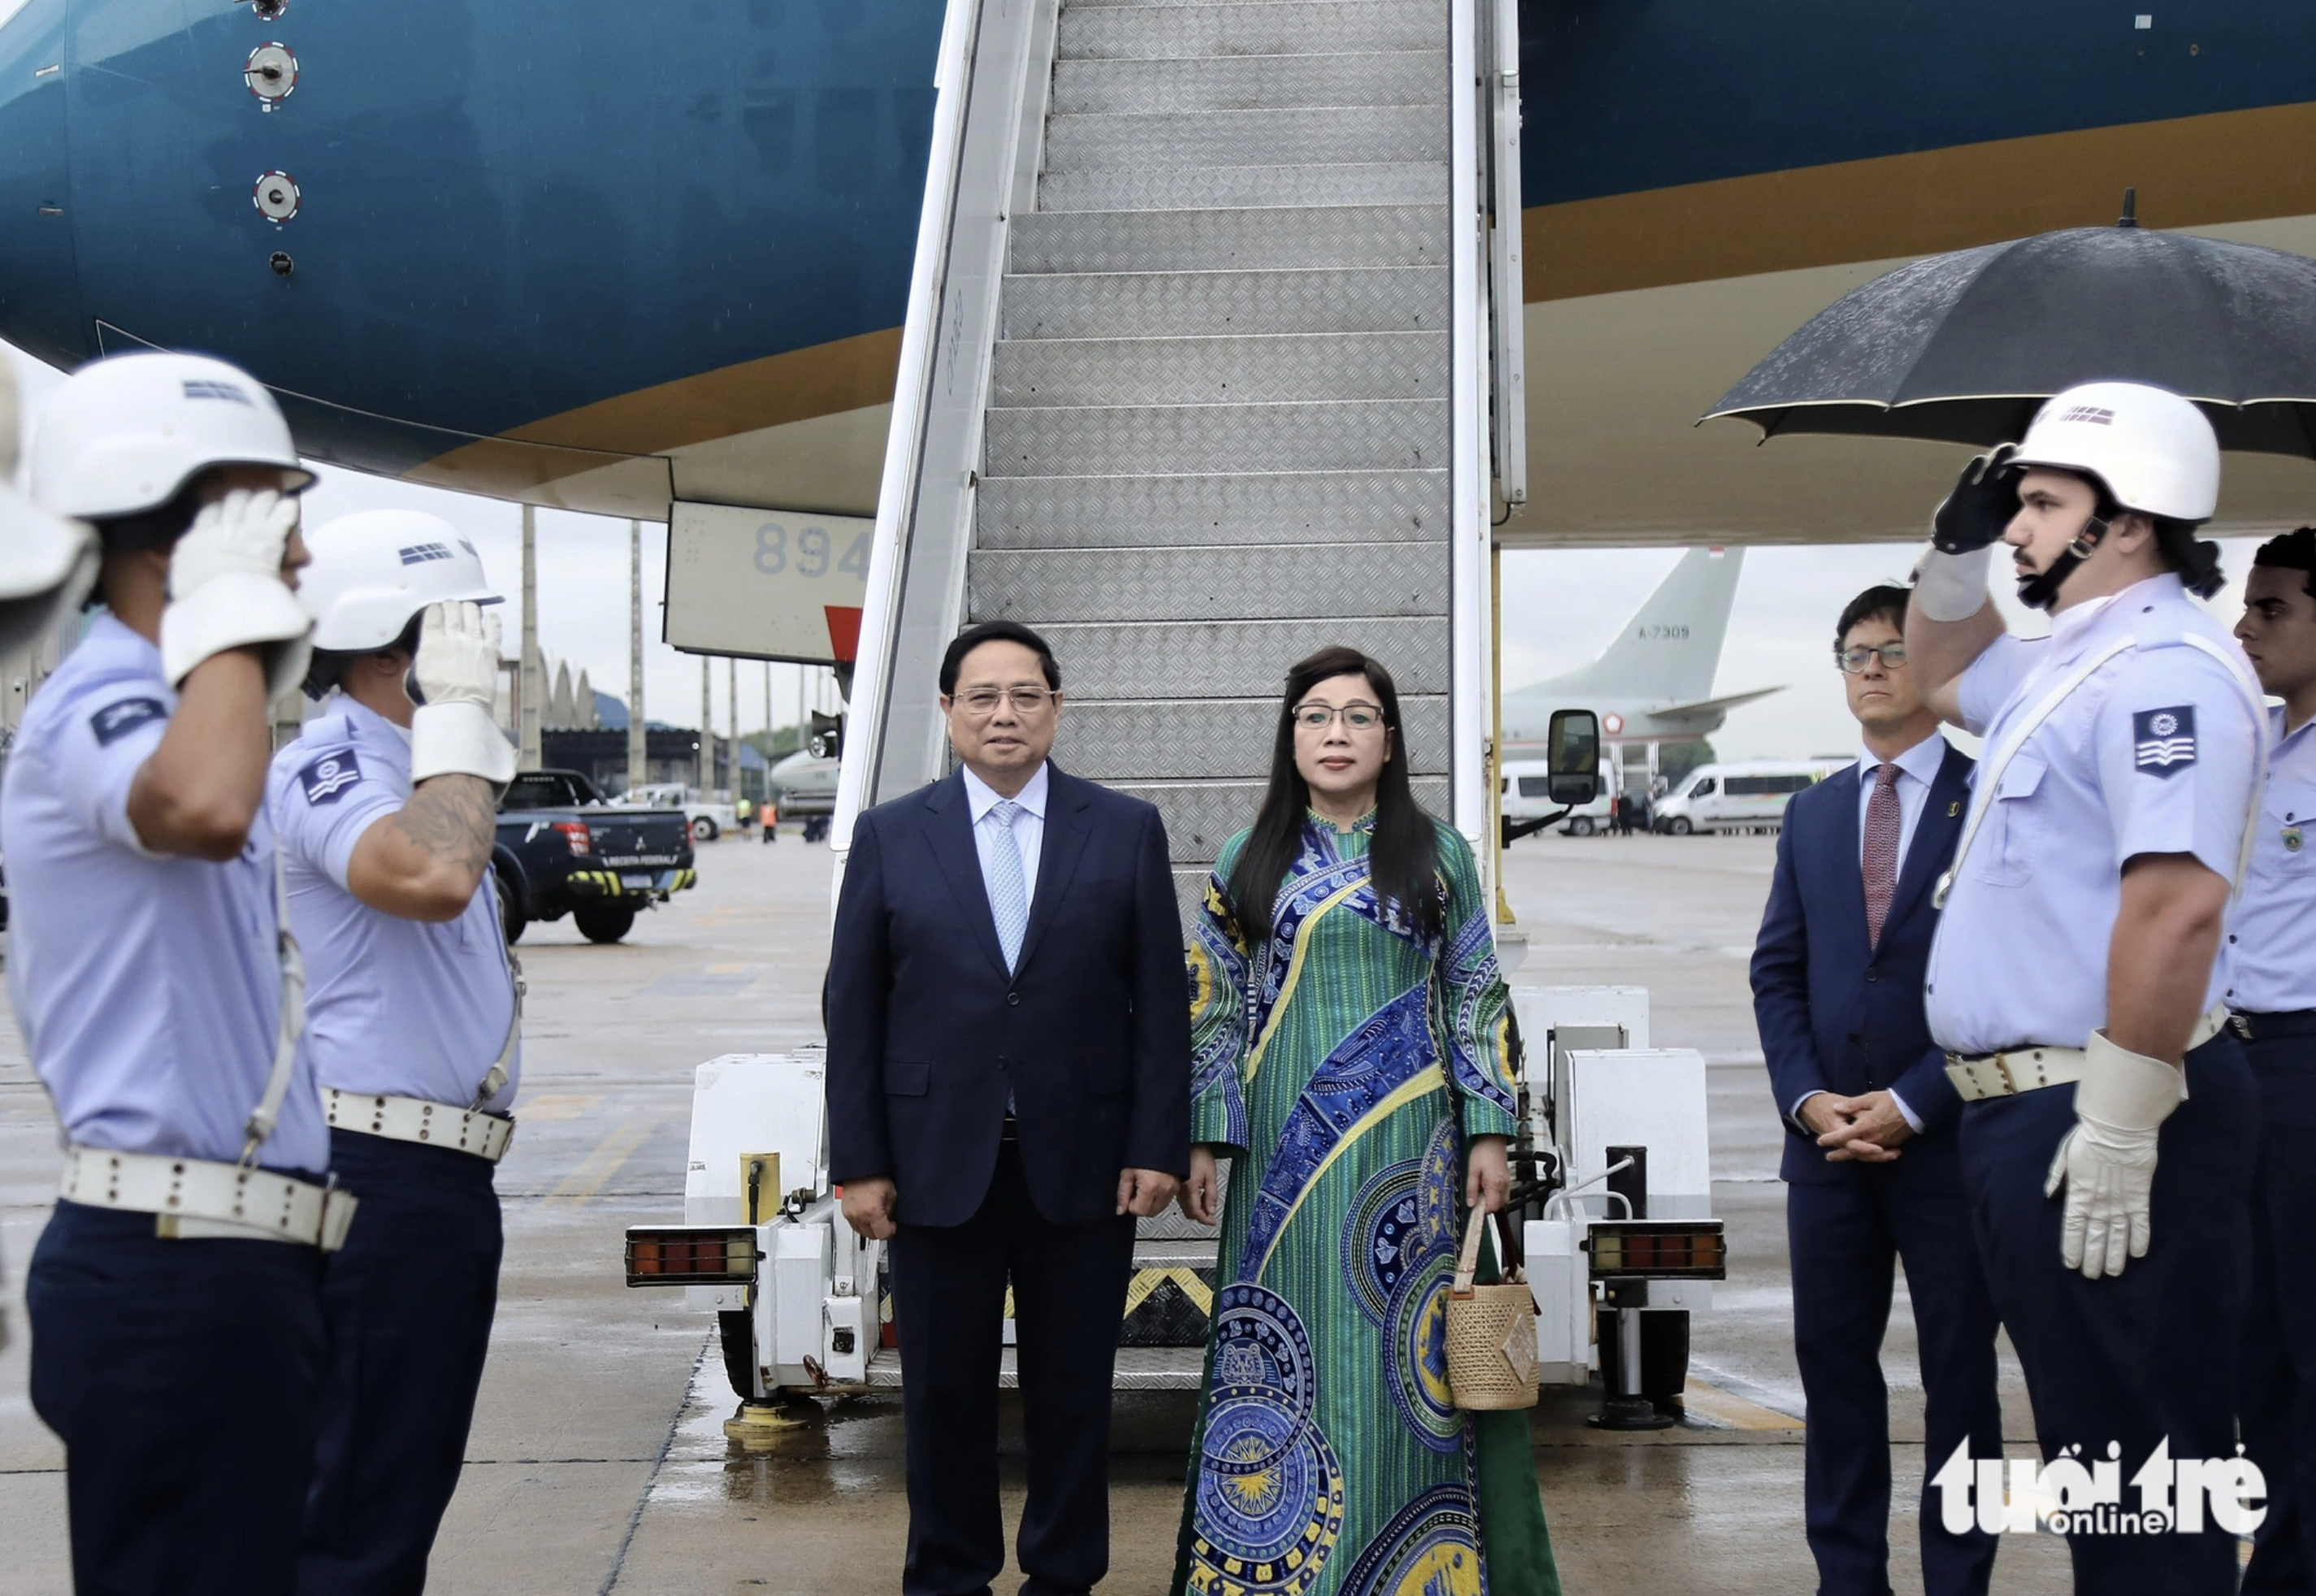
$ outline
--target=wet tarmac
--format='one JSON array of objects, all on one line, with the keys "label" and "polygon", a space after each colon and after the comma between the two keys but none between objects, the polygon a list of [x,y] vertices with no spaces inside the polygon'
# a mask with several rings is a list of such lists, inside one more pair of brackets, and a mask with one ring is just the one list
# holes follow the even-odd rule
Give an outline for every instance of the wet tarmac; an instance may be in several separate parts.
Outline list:
[{"label": "wet tarmac", "polygon": [[[500,1172],[508,1240],[499,1315],[462,1483],[436,1547],[429,1589],[450,1596],[766,1592],[787,1596],[872,1596],[896,1589],[905,1527],[898,1403],[880,1398],[806,1405],[765,1452],[744,1453],[721,1430],[734,1405],[703,1321],[675,1295],[624,1288],[619,1244],[627,1224],[680,1217],[692,1065],[723,1052],[772,1050],[816,1037],[830,856],[788,834],[774,848],[728,839],[702,850],[700,887],[641,919],[626,944],[595,948],[566,924],[533,928],[522,945],[531,985],[520,1134]],[[1505,884],[1532,950],[1515,983],[1646,985],[1656,1045],[1698,1048],[1709,1062],[1715,1202],[1731,1232],[1732,1274],[1693,1331],[1692,1387],[1683,1426],[1642,1436],[1586,1429],[1598,1393],[1550,1393],[1534,1418],[1537,1463],[1563,1579],[1571,1596],[1635,1591],[1728,1596],[1807,1592],[1816,1581],[1802,1533],[1802,1404],[1792,1356],[1779,1136],[1750,1014],[1744,968],[1768,886],[1772,843],[1764,837],[1544,838],[1521,842],[1509,855]],[[52,1119],[11,1022],[0,1027],[0,1307],[9,1329],[0,1369],[0,1596],[68,1590],[60,1449],[28,1408],[22,1272],[45,1215],[58,1165]],[[1171,1571],[1191,1405],[1185,1393],[1122,1395],[1114,1441],[1112,1592],[1164,1596]],[[1884,1352],[1894,1439],[1893,1588],[1920,1592],[1911,1502],[1921,1480],[1920,1386],[1902,1283]],[[2041,1537],[2008,1539],[1995,1568],[1995,1591],[2036,1596],[2067,1589],[2064,1547]],[[2013,1456],[2032,1454],[2023,1388],[2005,1359],[2006,1430]],[[1020,1507],[1020,1459],[1015,1433],[998,1462],[1010,1521]]]}]

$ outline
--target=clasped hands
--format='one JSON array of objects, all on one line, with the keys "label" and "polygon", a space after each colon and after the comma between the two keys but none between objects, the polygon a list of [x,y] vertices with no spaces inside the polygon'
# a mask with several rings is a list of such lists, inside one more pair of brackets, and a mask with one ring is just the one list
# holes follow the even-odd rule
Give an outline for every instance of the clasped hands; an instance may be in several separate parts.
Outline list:
[{"label": "clasped hands", "polygon": [[1851,1097],[1822,1091],[1804,1100],[1797,1115],[1815,1136],[1817,1145],[1825,1150],[1828,1162],[1890,1163],[1900,1158],[1899,1145],[1914,1134],[1893,1094],[1886,1088]]}]

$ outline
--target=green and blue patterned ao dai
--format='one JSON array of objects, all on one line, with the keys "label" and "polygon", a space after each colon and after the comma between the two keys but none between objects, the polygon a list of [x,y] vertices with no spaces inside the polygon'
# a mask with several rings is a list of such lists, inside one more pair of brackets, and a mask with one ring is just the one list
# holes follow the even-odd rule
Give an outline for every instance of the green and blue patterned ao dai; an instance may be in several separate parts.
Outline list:
[{"label": "green and blue patterned ao dai", "polygon": [[[1465,1137],[1514,1134],[1517,1104],[1507,1057],[1506,993],[1472,855],[1459,834],[1436,824],[1445,934],[1429,939],[1376,896],[1369,883],[1370,818],[1346,834],[1314,816],[1275,903],[1271,937],[1256,942],[1234,923],[1223,886],[1247,841],[1243,832],[1222,850],[1189,951],[1194,1011],[1194,1141],[1228,1147],[1234,1162],[1223,1216],[1208,1356],[1175,1583],[1179,1596],[1482,1596],[1490,1585],[1475,1498],[1481,1493],[1473,1428],[1450,1399],[1445,1351],[1446,1303],[1457,1242]],[[1537,1502],[1524,1415],[1505,1414],[1518,1424],[1513,1463]],[[1496,1596],[1547,1589],[1534,1574],[1498,1570]]]}]

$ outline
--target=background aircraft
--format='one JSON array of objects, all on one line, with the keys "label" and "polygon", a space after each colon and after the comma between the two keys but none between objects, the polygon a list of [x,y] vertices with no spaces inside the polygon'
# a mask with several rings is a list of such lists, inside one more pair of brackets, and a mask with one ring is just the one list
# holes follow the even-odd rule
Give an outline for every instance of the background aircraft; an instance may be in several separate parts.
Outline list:
[{"label": "background aircraft", "polygon": [[1745,551],[1710,547],[1688,551],[1597,659],[1575,671],[1503,694],[1501,724],[1508,753],[1544,747],[1551,710],[1576,702],[1598,712],[1604,739],[1623,744],[1694,739],[1720,729],[1729,709],[1784,690],[1780,686],[1758,689],[1716,698],[1711,695]]},{"label": "background aircraft", "polygon": [[[545,504],[662,518],[671,498],[858,514],[872,508],[927,155],[941,0],[716,0],[674,8],[608,0],[337,5],[288,0],[189,9],[179,0],[25,0],[0,33],[0,336],[58,366],[146,343],[220,352],[277,388],[308,454],[365,469]],[[2290,0],[2208,0],[2178,11],[1949,0],[1893,7],[1803,0],[1714,7],[1680,0],[1522,0],[1531,504],[1502,529],[1508,545],[1814,541],[1915,537],[1955,462],[1940,445],[1798,438],[1756,450],[1750,426],[1690,424],[1755,359],[1838,294],[1906,257],[2113,217],[2128,183],[2146,221],[2316,252],[2316,167],[2290,156],[2316,138],[2316,10]],[[2231,463],[2218,530],[2241,534],[2298,523],[2316,479],[2305,461],[2251,457]]]}]

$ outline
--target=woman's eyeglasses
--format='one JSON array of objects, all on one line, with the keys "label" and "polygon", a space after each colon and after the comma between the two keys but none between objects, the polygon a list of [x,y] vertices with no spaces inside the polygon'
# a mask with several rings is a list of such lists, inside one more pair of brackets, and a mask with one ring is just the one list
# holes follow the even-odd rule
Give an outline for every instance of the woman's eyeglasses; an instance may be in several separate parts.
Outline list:
[{"label": "woman's eyeglasses", "polygon": [[993,715],[1002,702],[1009,701],[1017,713],[1026,717],[1038,714],[1051,705],[1056,695],[1046,688],[1017,687],[1009,690],[975,689],[958,695],[954,700],[968,716],[978,718]]},{"label": "woman's eyeglasses", "polygon": [[1348,728],[1353,731],[1365,731],[1382,727],[1385,723],[1384,710],[1378,706],[1363,702],[1354,702],[1339,708],[1317,704],[1305,704],[1296,709],[1291,715],[1297,728],[1313,731],[1324,731],[1339,715]]},{"label": "woman's eyeglasses", "polygon": [[1884,669],[1895,669],[1905,664],[1908,657],[1903,641],[1893,641],[1876,646],[1857,646],[1835,651],[1839,668],[1845,673],[1857,674],[1866,670],[1870,659],[1878,655]]}]

